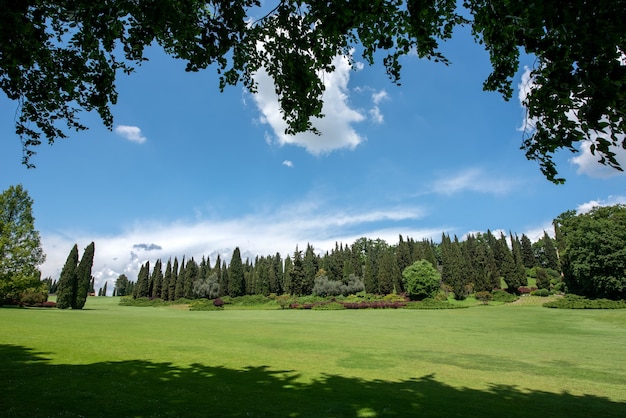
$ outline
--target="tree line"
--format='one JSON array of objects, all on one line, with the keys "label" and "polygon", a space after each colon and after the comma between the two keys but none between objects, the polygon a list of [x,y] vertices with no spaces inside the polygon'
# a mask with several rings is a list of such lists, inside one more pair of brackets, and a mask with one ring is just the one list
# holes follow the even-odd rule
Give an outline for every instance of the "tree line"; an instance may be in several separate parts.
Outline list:
[{"label": "tree line", "polygon": [[[461,300],[475,292],[499,289],[503,279],[509,292],[518,293],[520,287],[527,285],[527,270],[532,268],[538,277],[559,276],[560,266],[554,239],[546,233],[535,244],[524,234],[520,237],[513,234],[495,236],[490,230],[485,233],[470,234],[463,240],[443,234],[440,244],[427,239],[419,241],[400,235],[398,244],[392,245],[381,239],[360,238],[351,244],[336,243],[334,249],[323,254],[316,254],[313,246],[308,243],[304,251],[298,248],[283,259],[280,253],[243,260],[239,247],[235,248],[228,266],[218,255],[214,263],[204,255],[198,263],[194,258],[170,259],[164,264],[159,258],[152,266],[149,261],[142,265],[135,282],[121,274],[115,283],[114,296],[131,295],[136,298],[148,297],[172,301],[180,299],[211,298],[230,296],[285,294],[300,296],[315,294],[321,296],[346,295],[362,291],[381,295],[406,292],[402,272],[418,260],[425,260],[441,273],[443,289]],[[550,287],[550,281],[537,279],[537,285],[545,288]]]}]

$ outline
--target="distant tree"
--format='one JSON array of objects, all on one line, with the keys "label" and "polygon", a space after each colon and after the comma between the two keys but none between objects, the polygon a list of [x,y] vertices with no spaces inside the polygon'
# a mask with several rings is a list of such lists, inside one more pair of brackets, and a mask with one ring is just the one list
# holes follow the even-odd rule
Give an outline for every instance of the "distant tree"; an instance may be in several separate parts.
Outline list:
[{"label": "distant tree", "polygon": [[105,282],[105,284],[102,291],[102,296],[107,296],[107,288],[108,282]]},{"label": "distant tree", "polygon": [[431,263],[425,260],[419,260],[404,269],[402,273],[405,291],[410,298],[416,300],[420,300],[425,298],[434,297],[439,291],[441,279],[441,275]]},{"label": "distant tree", "polygon": [[513,236],[511,232],[510,238],[512,245],[512,253],[514,261],[515,267],[515,277],[518,282],[517,287],[523,286],[527,286],[528,282],[527,283],[526,269],[523,262],[523,257],[521,244],[519,239],[517,235]]},{"label": "distant tree", "polygon": [[77,279],[76,293],[74,294],[74,298],[72,306],[73,309],[82,309],[86,303],[88,294],[91,286],[92,278],[91,274],[92,270],[95,252],[95,245],[92,241],[85,249],[78,265],[76,273]]},{"label": "distant tree", "polygon": [[233,252],[228,271],[228,295],[232,297],[240,296],[244,295],[245,288],[244,285],[244,271],[239,247],[236,247]]},{"label": "distant tree", "polygon": [[168,300],[172,301],[176,300],[176,288],[178,280],[178,273],[179,267],[177,258],[175,256],[172,268],[172,275],[170,281],[169,279],[168,288]]},{"label": "distant tree", "polygon": [[532,247],[532,243],[530,239],[524,234],[522,234],[520,242],[521,244],[521,248],[523,263],[526,268],[530,268],[534,267],[537,263],[535,257]]},{"label": "distant tree", "polygon": [[[303,264],[304,278],[302,286],[301,293],[305,295],[311,294],[314,286],[315,277],[319,267],[317,261],[313,246],[308,243],[303,259]],[[342,268],[338,266],[335,270],[335,280],[342,278]],[[338,248],[336,253],[333,257],[333,267],[339,262],[340,256]]]},{"label": "distant tree", "polygon": [[378,271],[378,289],[381,294],[401,293],[403,289],[401,285],[401,273],[398,268],[397,261],[393,247],[390,247],[383,251],[379,254]]},{"label": "distant tree", "polygon": [[128,292],[129,281],[126,275],[124,274],[120,274],[116,280],[114,290],[116,295],[119,296],[124,296],[128,295],[127,290]]},{"label": "distant tree", "polygon": [[215,298],[219,297],[219,283],[216,272],[214,272],[204,279],[200,279],[194,282],[193,289],[193,293],[194,297],[199,298],[215,299]]},{"label": "distant tree", "polygon": [[292,279],[293,263],[291,257],[287,255],[284,262],[284,268],[283,272],[284,274],[283,285],[283,289],[284,293],[289,294],[294,294],[292,284]]},{"label": "distant tree", "polygon": [[150,294],[152,298],[159,298],[161,297],[163,281],[162,263],[160,259],[157,259],[151,277],[150,281],[151,285]]},{"label": "distant tree", "polygon": [[538,265],[545,268],[561,272],[559,258],[555,241],[544,230],[544,235],[535,243],[533,243],[533,251]]},{"label": "distant tree", "polygon": [[172,279],[172,268],[171,259],[168,259],[162,283],[161,289],[161,293],[160,298],[163,300],[168,301],[169,299],[169,286],[170,282]]},{"label": "distant tree", "polygon": [[40,286],[41,274],[37,267],[45,261],[45,255],[41,247],[40,236],[34,225],[35,220],[32,211],[33,200],[29,197],[28,193],[21,185],[11,186],[0,194],[0,303],[6,299],[19,299],[22,292],[29,288]]},{"label": "distant tree", "polygon": [[199,277],[199,269],[198,265],[192,257],[187,263],[185,271],[185,275],[183,289],[183,297],[189,299],[193,299],[193,289],[194,283]]},{"label": "distant tree", "polygon": [[550,279],[545,269],[541,267],[537,266],[535,269],[536,273],[536,284],[538,289],[549,289],[550,287]]},{"label": "distant tree", "polygon": [[174,301],[184,297],[184,292],[185,274],[185,258],[183,255],[180,265],[180,269],[179,269],[175,286]]},{"label": "distant tree", "polygon": [[558,224],[564,244],[564,248],[561,256],[564,279],[569,291],[576,294],[594,298],[626,299],[626,205],[613,205],[615,206],[596,207],[587,213],[564,217],[560,219]]},{"label": "distant tree", "polygon": [[74,303],[76,291],[78,284],[77,268],[79,259],[78,248],[76,243],[72,248],[61,271],[57,293],[57,299],[56,303],[58,309],[70,309]]},{"label": "distant tree", "polygon": [[442,265],[442,278],[444,283],[451,287],[455,299],[462,300],[466,298],[467,294],[467,290],[466,285],[468,284],[464,275],[465,267],[465,263],[460,244],[457,237],[452,242],[448,235],[443,234],[441,243]]},{"label": "distant tree", "polygon": [[297,296],[301,296],[306,295],[305,290],[305,274],[303,266],[302,251],[298,250],[297,246],[293,256],[292,268],[290,272],[290,293]]},{"label": "distant tree", "polygon": [[150,269],[149,265],[149,261],[141,266],[138,275],[138,277],[134,292],[135,299],[136,298],[149,297],[149,269]]}]

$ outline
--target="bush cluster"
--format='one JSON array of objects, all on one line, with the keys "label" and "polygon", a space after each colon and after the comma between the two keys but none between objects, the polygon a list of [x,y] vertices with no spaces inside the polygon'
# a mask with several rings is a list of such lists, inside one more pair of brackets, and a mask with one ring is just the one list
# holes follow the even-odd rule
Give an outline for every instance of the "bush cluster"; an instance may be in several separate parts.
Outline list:
[{"label": "bush cluster", "polygon": [[224,303],[221,299],[217,298],[213,300],[203,298],[192,301],[189,307],[189,311],[210,311],[223,310]]},{"label": "bush cluster", "polygon": [[551,293],[548,289],[544,288],[542,288],[531,292],[531,295],[543,297],[547,297],[551,295]]},{"label": "bush cluster", "polygon": [[502,290],[496,290],[492,292],[492,300],[498,302],[508,303],[513,302],[517,300],[517,296],[514,295]]},{"label": "bush cluster", "polygon": [[626,301],[622,300],[618,301],[606,299],[588,299],[582,296],[581,296],[571,294],[553,301],[544,303],[543,306],[549,308],[572,309],[626,309]]}]

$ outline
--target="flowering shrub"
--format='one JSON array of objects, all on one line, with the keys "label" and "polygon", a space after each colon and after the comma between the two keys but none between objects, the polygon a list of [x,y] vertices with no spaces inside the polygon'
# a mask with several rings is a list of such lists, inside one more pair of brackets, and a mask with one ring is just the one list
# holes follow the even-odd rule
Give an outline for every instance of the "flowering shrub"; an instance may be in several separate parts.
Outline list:
[{"label": "flowering shrub", "polygon": [[222,308],[224,305],[224,301],[222,299],[218,298],[217,298],[213,300],[213,304],[215,307]]}]

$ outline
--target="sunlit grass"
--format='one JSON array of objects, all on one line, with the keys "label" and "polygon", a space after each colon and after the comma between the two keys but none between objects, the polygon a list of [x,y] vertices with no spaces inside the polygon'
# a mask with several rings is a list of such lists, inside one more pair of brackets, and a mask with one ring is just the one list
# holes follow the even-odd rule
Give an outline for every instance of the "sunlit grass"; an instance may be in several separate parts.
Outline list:
[{"label": "sunlit grass", "polygon": [[[419,413],[429,416],[572,416],[588,408],[596,416],[620,416],[626,409],[626,311],[576,311],[549,309],[534,305],[520,307],[476,305],[467,309],[426,311],[422,310],[352,310],[330,311],[273,310],[234,310],[191,312],[170,307],[146,308],[117,306],[117,298],[90,298],[84,311],[33,309],[0,309],[0,391],[12,416],[226,416],[414,416]],[[511,402],[524,402],[523,407]]]}]

